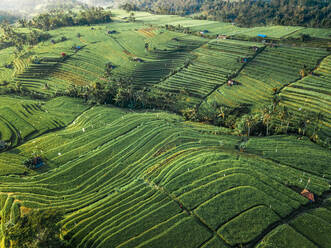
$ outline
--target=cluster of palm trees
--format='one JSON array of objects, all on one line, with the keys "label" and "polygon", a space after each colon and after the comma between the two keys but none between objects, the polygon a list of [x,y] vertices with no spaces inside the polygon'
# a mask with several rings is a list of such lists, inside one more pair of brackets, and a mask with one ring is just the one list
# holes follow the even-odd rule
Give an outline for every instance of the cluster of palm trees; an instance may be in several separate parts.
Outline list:
[{"label": "cluster of palm trees", "polygon": [[64,94],[71,97],[76,97],[83,98],[87,102],[94,104],[113,104],[120,107],[124,107],[133,109],[150,108],[173,110],[175,104],[178,100],[179,95],[177,94],[163,92],[156,89],[144,88],[138,88],[134,86],[132,79],[120,77],[106,83],[94,82],[86,86],[77,86],[72,84],[65,90]]},{"label": "cluster of palm trees", "polygon": [[193,108],[183,109],[182,113],[187,120],[208,122],[218,126],[222,126],[234,129],[239,135],[250,137],[252,135],[257,136],[267,136],[277,134],[285,134],[292,133],[307,136],[312,140],[316,142],[320,142],[318,134],[321,128],[320,123],[323,118],[322,114],[309,111],[301,110],[299,115],[292,112],[285,106],[279,105],[277,100],[272,102],[273,103],[262,106],[253,112],[251,110],[251,106],[241,106],[234,108],[223,106],[213,106],[213,104],[206,104]]}]

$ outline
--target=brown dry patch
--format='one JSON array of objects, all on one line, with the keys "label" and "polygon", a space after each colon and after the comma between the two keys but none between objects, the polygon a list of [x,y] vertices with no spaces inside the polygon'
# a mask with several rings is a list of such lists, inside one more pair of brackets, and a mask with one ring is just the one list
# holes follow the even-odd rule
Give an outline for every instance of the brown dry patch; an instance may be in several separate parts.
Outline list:
[{"label": "brown dry patch", "polygon": [[78,39],[83,43],[87,44],[87,43],[84,39],[80,38]]},{"label": "brown dry patch", "polygon": [[76,85],[84,86],[89,84],[85,81],[80,78],[78,78],[75,74],[66,72],[57,72],[52,75],[52,76],[60,79],[64,81],[70,82]]},{"label": "brown dry patch", "polygon": [[21,216],[28,214],[31,210],[32,209],[22,206],[20,208]]},{"label": "brown dry patch", "polygon": [[151,38],[155,36],[155,33],[153,31],[157,28],[146,28],[144,29],[139,29],[138,32],[139,33],[144,36],[148,38]]},{"label": "brown dry patch", "polygon": [[138,57],[128,51],[127,50],[123,50],[123,54],[124,52],[127,56],[134,57]]}]

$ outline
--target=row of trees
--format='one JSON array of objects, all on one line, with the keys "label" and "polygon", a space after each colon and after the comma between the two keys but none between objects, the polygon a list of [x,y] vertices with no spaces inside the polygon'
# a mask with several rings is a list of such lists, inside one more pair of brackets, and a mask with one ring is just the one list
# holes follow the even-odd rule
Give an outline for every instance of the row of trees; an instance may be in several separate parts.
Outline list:
[{"label": "row of trees", "polygon": [[32,27],[40,29],[47,31],[53,29],[66,26],[85,25],[104,23],[112,22],[112,14],[110,10],[106,10],[101,7],[93,7],[91,8],[85,9],[78,12],[69,11],[65,12],[57,9],[49,11],[48,13],[41,14],[35,17],[31,20],[26,20],[22,19],[18,21],[21,27]]},{"label": "row of trees", "polygon": [[271,1],[259,0],[230,1],[222,0],[203,0],[199,1],[193,0],[184,1],[178,0],[135,0],[122,6],[128,10],[135,10],[139,9],[148,11],[159,14],[170,14],[185,15],[195,13],[200,13],[194,18],[203,19],[207,19],[228,22],[234,22],[242,26],[249,26],[265,24],[294,25],[317,27],[331,27],[331,2],[326,0],[269,0]]}]

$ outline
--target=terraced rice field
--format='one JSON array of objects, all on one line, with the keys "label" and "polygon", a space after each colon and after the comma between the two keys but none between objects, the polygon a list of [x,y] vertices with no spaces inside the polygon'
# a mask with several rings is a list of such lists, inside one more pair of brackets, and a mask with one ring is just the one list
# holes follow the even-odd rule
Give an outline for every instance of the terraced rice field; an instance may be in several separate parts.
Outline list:
[{"label": "terraced rice field", "polygon": [[179,68],[184,66],[185,62],[186,61],[194,58],[194,55],[190,54],[191,51],[199,47],[206,42],[201,39],[195,37],[181,36],[183,37],[174,38],[177,40],[169,40],[167,44],[167,48],[162,50],[157,48],[149,52],[146,57],[146,62],[137,64],[133,73],[132,76],[134,80],[134,85],[140,88],[153,86],[157,84],[165,77],[166,77],[175,70]]},{"label": "terraced rice field", "polygon": [[241,57],[252,57],[255,55],[255,51],[251,49],[252,46],[263,47],[261,44],[228,40],[220,41],[216,40],[210,42],[206,45],[194,50],[192,54],[196,56],[195,58],[187,68],[183,68],[178,72],[157,85],[156,87],[166,91],[175,92],[186,91],[191,95],[196,97],[202,99],[210,93],[216,88],[226,83],[229,76],[238,72],[238,70],[244,65],[237,61]]},{"label": "terraced rice field", "polygon": [[281,93],[281,105],[285,106],[298,118],[306,118],[316,122],[316,127],[311,127],[312,129],[317,128],[319,136],[330,139],[331,127],[330,125],[331,121],[331,108],[330,104],[331,98],[331,56],[324,59],[318,68],[314,71],[313,75],[310,75],[284,88]]},{"label": "terraced rice field", "polygon": [[[321,38],[330,38],[330,30],[321,28],[308,28],[297,26],[270,26],[272,25],[261,27],[245,28],[239,27],[230,23],[224,23],[215,21],[199,20],[195,20],[191,18],[187,17],[183,17],[172,15],[155,15],[145,12],[134,12],[136,17],[137,21],[149,25],[171,25],[176,26],[180,25],[183,27],[189,27],[193,31],[199,32],[203,30],[208,30],[210,35],[222,34],[232,36],[238,36],[253,37],[259,34],[264,34],[271,38],[300,37],[301,34],[308,34],[312,37]],[[119,18],[128,17],[129,14],[122,10],[113,10],[113,13]]]},{"label": "terraced rice field", "polygon": [[321,49],[305,48],[283,47],[277,47],[275,48],[267,47],[262,53],[258,54],[254,60],[247,64],[247,65],[234,80],[240,84],[231,87],[226,85],[220,87],[215,91],[211,95],[206,101],[210,104],[214,102],[218,105],[224,105],[232,107],[236,107],[243,104],[250,105],[256,105],[270,103],[272,100],[273,89],[280,89],[285,86],[300,79],[300,72],[305,66],[308,70],[312,70],[322,58],[328,54],[327,50]]},{"label": "terraced rice field", "polygon": [[315,37],[325,39],[330,39],[331,37],[331,30],[326,28],[317,28],[319,29],[311,28],[303,28],[305,29],[301,29],[289,35],[289,37],[293,37],[298,38],[302,35],[304,34],[308,35],[312,37]]},{"label": "terraced rice field", "polygon": [[[292,117],[298,119],[307,116],[315,123],[311,127],[326,141],[330,136],[330,80],[331,57],[325,49],[302,48],[281,46],[273,48],[261,43],[233,40],[209,40],[201,37],[168,31],[161,25],[181,25],[197,32],[207,29],[211,35],[218,34],[252,37],[260,33],[276,38],[294,36],[307,32],[313,36],[325,38],[326,34],[319,30],[297,27],[268,26],[249,29],[237,27],[231,24],[197,20],[176,16],[154,15],[143,12],[136,12],[137,23],[125,22],[128,12],[115,11],[115,22],[105,25],[61,28],[50,32],[55,42],[47,41],[27,50],[18,57],[11,56],[13,48],[0,50],[0,82],[9,81],[11,86],[27,88],[42,93],[53,100],[34,100],[17,96],[0,96],[0,138],[8,147],[0,152],[0,246],[6,248],[11,246],[5,231],[7,226],[16,223],[20,217],[34,209],[56,209],[65,212],[64,218],[60,222],[62,236],[73,247],[99,248],[174,247],[200,248],[261,247],[314,247],[329,248],[331,227],[331,187],[330,150],[299,136],[284,135],[264,137],[251,137],[246,142],[231,129],[185,121],[182,116],[158,111],[131,111],[110,106],[87,106],[81,100],[65,97],[55,97],[55,93],[66,90],[70,85],[87,86],[94,82],[106,83],[105,66],[110,61],[114,66],[110,80],[121,77],[131,80],[135,89],[155,89],[176,94],[184,94],[189,105],[203,108],[227,106],[234,108],[243,105],[250,106],[252,113],[263,104],[272,102],[274,92],[280,90],[280,105],[288,107]],[[37,155],[41,156],[46,165],[36,170],[27,169],[23,162]],[[315,194],[316,203],[311,203],[299,193],[305,188]],[[313,74],[301,79],[300,72],[304,67],[309,71],[315,69]],[[44,59],[41,63],[33,63],[32,56]],[[226,85],[228,78],[234,78],[235,86]],[[8,69],[3,66],[13,61],[13,69]],[[250,58],[248,63],[240,63],[240,58]],[[60,58],[63,51],[69,56],[64,59]],[[81,46],[81,50],[75,51],[72,46]],[[67,39],[59,42],[64,35]]]},{"label": "terraced rice field", "polygon": [[[184,65],[185,61],[194,55],[188,54],[193,50],[207,42],[201,38],[158,29],[159,28],[147,28],[141,24],[136,24],[116,23],[111,25],[105,25],[90,27],[73,28],[71,27],[50,31],[53,40],[59,41],[62,37],[67,37],[66,41],[60,42],[53,44],[49,41],[38,45],[29,52],[36,55],[44,61],[36,64],[31,61],[18,58],[14,61],[16,70],[14,75],[9,69],[2,74],[5,79],[5,72],[10,79],[21,83],[23,87],[34,91],[41,92],[47,95],[51,95],[58,91],[62,91],[72,84],[78,86],[87,86],[94,81],[106,82],[105,75],[105,64],[110,62],[116,67],[112,72],[114,78],[122,77],[131,79],[136,88],[151,87],[156,84],[175,69]],[[67,53],[68,57],[64,59],[61,58],[61,52]],[[137,58],[143,59],[143,64],[133,60]],[[116,30],[115,34],[108,34],[108,30]],[[71,47],[81,46],[80,50],[76,51]],[[145,50],[145,43],[149,43],[149,48]],[[172,40],[176,37],[176,41]]]},{"label": "terraced rice field", "polygon": [[1,78],[0,83],[2,83],[4,81],[9,81],[13,78],[14,68],[6,68],[5,66],[11,63],[14,59],[13,53],[14,49],[12,48],[6,48],[8,49],[3,49],[0,51],[1,53],[0,72]]},{"label": "terraced rice field", "polygon": [[[119,49],[118,45],[107,35],[106,26],[101,29],[93,30],[87,27],[82,27],[81,29],[65,28],[53,31],[52,35],[55,41],[63,36],[67,37],[67,41],[57,43],[52,45],[50,41],[33,48],[40,58],[45,58],[47,59],[39,64],[30,64],[20,73],[16,77],[16,81],[21,82],[24,87],[35,91],[39,91],[45,94],[50,94],[60,90],[64,90],[71,84],[79,86],[86,86],[96,80],[104,81],[104,70],[105,64],[111,61],[116,65],[121,58],[116,54],[112,54],[113,50]],[[63,61],[61,57],[61,52],[65,52],[69,57]],[[73,45],[82,47],[82,49],[76,52],[72,48]],[[79,32],[81,37],[74,36]],[[109,58],[111,53],[112,59]],[[44,87],[47,83],[47,88]],[[118,59],[113,59],[113,57]]]},{"label": "terraced rice field", "polygon": [[[225,247],[243,244],[254,244],[270,226],[275,225],[309,201],[287,186],[301,187],[306,178],[312,178],[308,189],[319,195],[328,190],[330,186],[322,171],[306,172],[306,163],[320,161],[320,166],[325,168],[329,162],[322,158],[331,154],[327,149],[305,159],[305,164],[293,161],[292,157],[281,156],[280,161],[275,161],[260,153],[264,138],[259,138],[250,142],[248,152],[241,153],[235,148],[241,138],[221,133],[225,129],[187,122],[178,116],[161,112],[141,113],[128,113],[120,109],[105,107],[93,107],[83,113],[65,129],[44,135],[20,146],[18,156],[24,157],[32,150],[40,150],[47,163],[46,173],[23,177],[1,177],[1,228],[9,221],[15,222],[21,213],[33,208],[44,209],[54,208],[64,210],[66,214],[61,223],[63,235],[75,247],[157,247]],[[287,149],[294,152],[303,145],[318,150],[321,149],[309,141],[299,141],[294,137],[286,137],[293,146]],[[13,155],[11,151],[0,154],[0,158],[6,158]],[[294,223],[292,229],[299,233],[304,232]],[[283,137],[276,138],[280,143],[285,142]],[[5,244],[7,238],[2,237]]]},{"label": "terraced rice field", "polygon": [[65,126],[86,107],[78,106],[74,106],[81,101],[77,100],[65,98],[60,98],[48,102],[31,100],[25,98],[17,97],[14,98],[5,96],[0,96],[0,122],[1,128],[0,135],[0,139],[8,143],[9,148],[10,147],[16,146],[25,141],[31,139],[51,130],[60,128]]},{"label": "terraced rice field", "polygon": [[299,216],[295,216],[288,224],[284,224],[276,228],[265,237],[260,243],[257,247],[259,248],[264,247],[273,246],[277,244],[279,248],[280,247],[325,247],[329,247],[330,240],[329,235],[331,231],[331,225],[330,216],[331,212],[330,201],[331,198],[328,198],[319,208],[311,210],[306,213]]},{"label": "terraced rice field", "polygon": [[[60,129],[67,125],[83,111],[89,107],[81,105],[81,101],[64,97],[51,100],[47,102],[31,100],[19,97],[12,97],[0,96],[0,140],[6,142],[7,149],[11,149],[25,142],[48,132]],[[22,173],[28,171],[23,165],[24,157],[21,156],[14,152],[5,156],[0,156],[0,175],[7,175],[13,173]],[[40,151],[32,149],[26,155],[28,159],[33,154]]]}]

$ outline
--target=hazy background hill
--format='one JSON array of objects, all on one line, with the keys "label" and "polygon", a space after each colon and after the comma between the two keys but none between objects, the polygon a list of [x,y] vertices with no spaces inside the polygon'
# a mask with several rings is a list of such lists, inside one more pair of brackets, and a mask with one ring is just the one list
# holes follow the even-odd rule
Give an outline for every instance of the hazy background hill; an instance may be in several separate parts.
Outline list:
[{"label": "hazy background hill", "polygon": [[71,6],[84,6],[91,5],[89,6],[104,5],[108,5],[114,2],[113,0],[1,0],[0,3],[0,10],[13,11],[13,10],[21,12],[25,12],[43,9],[55,8],[59,8]]},{"label": "hazy background hill", "polygon": [[6,11],[12,13],[23,15],[28,15],[35,14],[53,9],[64,9],[62,10],[77,8],[87,7],[87,4],[77,0],[23,0],[25,1],[19,0],[4,0],[0,1],[0,10]]},{"label": "hazy background hill", "polygon": [[44,12],[51,9],[60,9],[65,10],[95,6],[110,7],[116,8],[123,6],[127,11],[136,10],[143,10],[158,14],[194,15],[196,19],[212,20],[226,22],[234,22],[239,25],[244,26],[266,25],[270,24],[315,27],[331,27],[331,1],[327,0],[246,0],[241,1],[233,0],[27,0],[23,1],[19,0],[2,0],[0,3],[0,10],[6,11],[25,16],[30,16],[33,14]]}]

